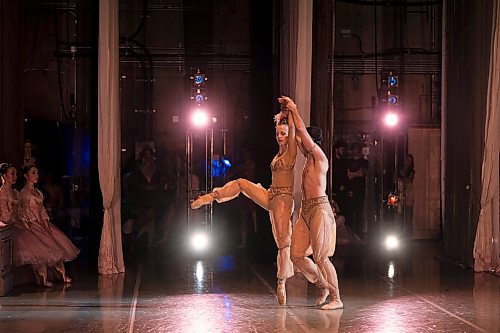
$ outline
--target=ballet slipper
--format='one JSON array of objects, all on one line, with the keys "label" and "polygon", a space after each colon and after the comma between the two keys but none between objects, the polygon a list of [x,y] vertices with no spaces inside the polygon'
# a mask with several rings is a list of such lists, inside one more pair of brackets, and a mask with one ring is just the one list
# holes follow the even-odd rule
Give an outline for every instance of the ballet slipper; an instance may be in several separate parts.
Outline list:
[{"label": "ballet slipper", "polygon": [[281,305],[285,305],[286,303],[286,293],[285,282],[283,281],[284,282],[279,281],[277,287],[277,291],[276,291],[279,304]]},{"label": "ballet slipper", "polygon": [[58,262],[55,267],[56,272],[61,276],[62,281],[66,284],[68,284],[72,282],[72,279],[66,275],[65,270],[64,263],[60,262]]},{"label": "ballet slipper", "polygon": [[326,300],[330,293],[328,289],[326,288],[325,288],[321,290],[321,294],[320,295],[316,301],[316,305],[320,305],[326,302]]},{"label": "ballet slipper", "polygon": [[51,287],[53,287],[53,283],[47,280],[47,278],[45,275],[39,274],[41,275],[36,276],[36,283],[38,286],[50,288]]},{"label": "ballet slipper", "polygon": [[326,304],[321,307],[322,310],[332,310],[341,309],[344,307],[342,301],[339,299],[335,299],[329,303]]}]

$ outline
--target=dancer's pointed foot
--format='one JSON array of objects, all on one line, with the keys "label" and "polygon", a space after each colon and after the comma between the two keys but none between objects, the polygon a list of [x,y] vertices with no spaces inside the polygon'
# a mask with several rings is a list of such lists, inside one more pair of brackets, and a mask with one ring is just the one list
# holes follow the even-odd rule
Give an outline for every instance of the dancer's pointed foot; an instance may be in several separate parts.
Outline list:
[{"label": "dancer's pointed foot", "polygon": [[0,227],[3,227],[8,225],[6,224],[5,223],[0,221]]},{"label": "dancer's pointed foot", "polygon": [[277,295],[278,301],[280,305],[285,305],[286,303],[286,292],[285,283],[278,283],[277,290]]},{"label": "dancer's pointed foot", "polygon": [[330,293],[328,289],[326,288],[325,288],[321,290],[321,294],[320,295],[316,301],[316,305],[321,305],[326,302],[326,300]]},{"label": "dancer's pointed foot", "polygon": [[193,209],[197,209],[205,205],[209,204],[213,202],[213,198],[211,194],[206,194],[199,197],[191,203],[191,208]]},{"label": "dancer's pointed foot", "polygon": [[341,309],[344,307],[342,301],[339,299],[335,299],[329,303],[326,304],[321,307],[322,310],[330,310]]},{"label": "dancer's pointed foot", "polygon": [[64,276],[63,281],[65,284],[69,284],[72,283],[72,279],[70,277],[66,276]]}]

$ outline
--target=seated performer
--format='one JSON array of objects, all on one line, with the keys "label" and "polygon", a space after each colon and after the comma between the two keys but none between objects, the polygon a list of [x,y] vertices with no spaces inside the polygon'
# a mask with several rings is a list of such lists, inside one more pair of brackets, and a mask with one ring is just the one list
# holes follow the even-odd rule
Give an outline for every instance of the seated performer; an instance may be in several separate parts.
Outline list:
[{"label": "seated performer", "polygon": [[[318,145],[322,139],[321,129],[316,127],[306,127],[298,112],[297,107],[290,98],[284,97],[288,111],[295,123],[299,148],[305,156],[306,160],[302,174],[302,203],[298,220],[292,234],[291,259],[295,266],[311,283],[315,283],[322,291],[316,305],[322,305],[330,293],[332,302],[323,305],[321,309],[328,310],[344,308],[340,297],[336,270],[329,258],[335,251],[336,232],[334,215],[329,200],[325,193],[326,189],[326,174],[328,170],[328,160],[325,154]],[[307,256],[307,250],[311,246],[314,262]]]},{"label": "seated performer", "polygon": [[28,264],[31,265],[36,278],[37,283],[48,287],[53,285],[47,281],[46,274],[39,269],[39,263],[44,262],[56,263],[59,259],[56,249],[52,249],[46,250],[44,244],[40,242],[34,234],[29,230],[28,226],[24,225],[19,221],[18,216],[19,201],[18,200],[19,193],[13,187],[17,179],[17,171],[13,165],[3,162],[0,166],[0,174],[4,183],[0,189],[0,224],[5,225],[12,225],[13,255],[13,262],[16,267]]},{"label": "seated performer", "polygon": [[71,283],[72,279],[67,276],[65,271],[64,262],[71,261],[76,258],[80,250],[74,246],[65,234],[49,221],[48,215],[43,205],[43,193],[34,186],[38,181],[38,170],[35,166],[29,165],[22,168],[23,175],[26,179],[26,183],[19,195],[19,220],[37,239],[37,244],[26,244],[28,253],[33,245],[37,247],[36,254],[38,256],[34,262],[24,262],[35,265],[35,274],[41,279],[40,284],[48,287],[53,286],[51,282],[47,281],[47,267],[54,266],[55,270],[60,276],[64,283]]},{"label": "seated performer", "polygon": [[278,301],[282,305],[286,304],[286,292],[285,283],[287,278],[293,276],[293,266],[290,260],[290,249],[292,228],[290,219],[294,208],[293,193],[294,167],[297,149],[295,138],[295,130],[293,121],[284,109],[284,100],[278,99],[282,106],[282,111],[275,116],[276,128],[276,137],[279,147],[278,153],[271,162],[272,179],[271,186],[268,190],[246,179],[240,178],[229,182],[220,188],[215,188],[211,193],[201,196],[192,203],[191,207],[195,209],[211,203],[215,200],[220,203],[232,200],[242,193],[269,212],[273,235],[278,248],[277,263],[277,277],[278,281],[277,290]]},{"label": "seated performer", "polygon": [[8,163],[2,163],[0,166],[0,175],[2,179],[2,185],[0,189],[0,228],[15,223],[17,219],[18,197],[18,192],[12,187],[16,183],[17,177],[17,172],[14,166]]}]

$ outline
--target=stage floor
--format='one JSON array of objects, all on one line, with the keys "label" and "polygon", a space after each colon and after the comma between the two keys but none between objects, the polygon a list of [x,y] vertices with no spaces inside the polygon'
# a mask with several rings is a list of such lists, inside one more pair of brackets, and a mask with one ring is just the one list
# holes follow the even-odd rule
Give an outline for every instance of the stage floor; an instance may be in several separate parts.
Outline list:
[{"label": "stage floor", "polygon": [[29,284],[19,285],[5,297],[0,297],[0,332],[209,332],[463,332],[500,332],[500,277],[487,273],[475,273],[469,269],[463,269],[440,260],[440,243],[414,241],[407,244],[399,255],[385,255],[375,245],[339,246],[333,260],[338,273],[340,289],[345,308],[341,310],[325,311],[313,305],[319,290],[299,277],[293,277],[287,281],[287,306],[280,306],[276,300],[274,258],[263,259],[252,254],[250,249],[227,248],[205,256],[196,256],[174,246],[154,247],[127,258],[126,274],[100,276],[77,261],[67,266],[74,280],[71,286],[65,286],[59,282],[54,287],[45,289]]}]

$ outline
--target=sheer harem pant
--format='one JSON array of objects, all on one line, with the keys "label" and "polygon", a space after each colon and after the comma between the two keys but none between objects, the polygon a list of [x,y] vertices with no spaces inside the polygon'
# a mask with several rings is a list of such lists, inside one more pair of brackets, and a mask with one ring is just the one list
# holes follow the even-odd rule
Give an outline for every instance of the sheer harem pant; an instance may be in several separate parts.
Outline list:
[{"label": "sheer harem pant", "polygon": [[242,178],[226,183],[223,187],[215,188],[212,193],[213,198],[219,203],[225,202],[234,199],[241,193],[269,212],[273,235],[278,248],[277,263],[277,279],[283,280],[293,276],[293,265],[290,258],[290,249],[292,229],[290,220],[293,210],[294,203],[292,195],[285,193],[274,195],[270,195],[270,191],[261,186],[245,179]]}]

